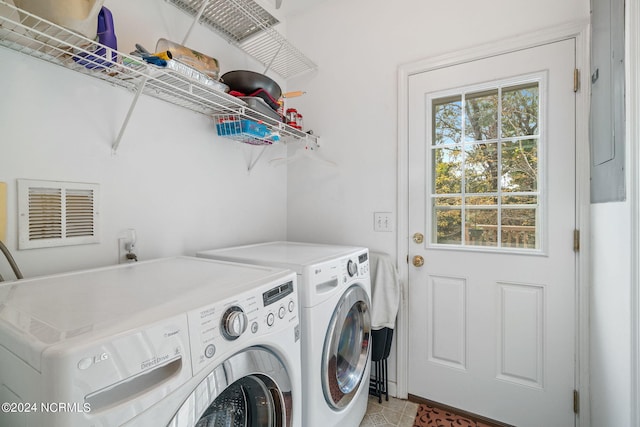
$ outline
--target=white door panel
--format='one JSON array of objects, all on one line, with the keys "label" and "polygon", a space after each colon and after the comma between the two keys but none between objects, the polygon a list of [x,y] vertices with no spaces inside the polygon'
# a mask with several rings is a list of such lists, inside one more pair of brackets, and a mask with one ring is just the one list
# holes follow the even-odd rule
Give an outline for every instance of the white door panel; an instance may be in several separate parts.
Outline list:
[{"label": "white door panel", "polygon": [[[423,243],[408,242],[410,260],[418,254],[424,258],[424,267],[409,266],[409,393],[521,427],[556,426],[562,427],[574,425],[573,405],[576,303],[575,254],[572,243],[575,224],[575,98],[572,78],[575,65],[575,43],[572,39],[417,74],[409,78],[409,230],[411,235],[418,232],[426,236]],[[498,153],[496,158],[503,175],[499,175],[498,184],[506,193],[495,193],[497,224],[483,224],[484,236],[494,233],[493,242],[484,247],[473,243],[464,222],[467,207],[453,206],[456,212],[461,209],[461,243],[439,245],[432,219],[436,211],[432,170],[434,152],[432,139],[434,122],[431,115],[432,101],[471,88],[477,93],[501,85],[517,84],[525,80],[539,83],[539,116],[536,159],[535,220],[536,247],[519,246],[506,236],[517,228],[508,222],[511,206],[507,205],[507,165]],[[508,142],[499,138],[489,141],[501,150]],[[463,193],[458,200],[472,200]]]}]

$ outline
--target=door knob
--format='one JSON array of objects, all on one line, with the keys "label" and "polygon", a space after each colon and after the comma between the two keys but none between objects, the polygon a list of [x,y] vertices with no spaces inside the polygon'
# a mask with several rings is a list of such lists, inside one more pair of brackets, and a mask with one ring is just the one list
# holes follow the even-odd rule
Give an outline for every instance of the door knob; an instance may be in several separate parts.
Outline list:
[{"label": "door knob", "polygon": [[422,243],[424,239],[424,235],[422,233],[416,232],[415,234],[414,232],[413,239],[414,243],[418,244]]},{"label": "door knob", "polygon": [[419,255],[415,255],[412,261],[414,266],[417,267],[422,267],[424,264],[424,259],[423,257]]}]

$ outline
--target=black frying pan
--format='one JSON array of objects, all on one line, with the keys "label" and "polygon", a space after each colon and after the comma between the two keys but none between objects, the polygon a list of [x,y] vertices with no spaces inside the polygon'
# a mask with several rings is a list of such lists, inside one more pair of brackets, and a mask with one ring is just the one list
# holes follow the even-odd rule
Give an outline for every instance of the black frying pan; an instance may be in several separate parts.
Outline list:
[{"label": "black frying pan", "polygon": [[255,72],[243,70],[234,70],[226,73],[221,76],[221,80],[233,91],[237,91],[246,94],[250,94],[260,89],[264,89],[273,99],[278,100],[282,94],[280,86],[274,81],[266,75]]}]

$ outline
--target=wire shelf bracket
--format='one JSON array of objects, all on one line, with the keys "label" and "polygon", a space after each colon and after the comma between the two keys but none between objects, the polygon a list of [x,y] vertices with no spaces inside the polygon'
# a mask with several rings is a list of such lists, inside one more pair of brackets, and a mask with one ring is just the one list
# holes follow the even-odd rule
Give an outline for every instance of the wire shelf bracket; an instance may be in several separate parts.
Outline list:
[{"label": "wire shelf bracket", "polygon": [[132,114],[137,104],[139,98],[142,93],[147,81],[148,77],[144,76],[140,82],[137,90],[122,125],[120,130],[112,146],[112,154],[115,155],[122,139],[125,130],[128,124]]}]

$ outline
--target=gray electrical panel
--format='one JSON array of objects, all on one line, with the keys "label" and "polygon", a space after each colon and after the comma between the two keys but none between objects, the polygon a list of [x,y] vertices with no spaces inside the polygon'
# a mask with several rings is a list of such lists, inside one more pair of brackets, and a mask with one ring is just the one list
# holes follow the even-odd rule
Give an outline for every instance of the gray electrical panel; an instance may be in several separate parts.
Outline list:
[{"label": "gray electrical panel", "polygon": [[625,79],[624,54],[624,0],[591,0],[591,97],[590,120],[591,174],[591,203],[598,203],[625,200],[626,195],[625,186]]}]

